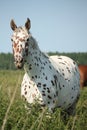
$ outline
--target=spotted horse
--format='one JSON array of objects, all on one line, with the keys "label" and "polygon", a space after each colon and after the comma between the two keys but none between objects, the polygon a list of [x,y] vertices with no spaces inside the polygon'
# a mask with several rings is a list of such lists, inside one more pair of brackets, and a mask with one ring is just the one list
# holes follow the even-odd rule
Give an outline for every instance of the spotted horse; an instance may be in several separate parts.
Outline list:
[{"label": "spotted horse", "polygon": [[17,26],[14,21],[15,20],[11,20],[10,25],[13,31],[13,34],[11,38],[13,51],[14,58],[16,67],[19,69],[23,68],[24,67],[25,72],[21,86],[21,94],[26,100],[29,104],[33,104],[37,101],[41,106],[47,106],[49,110],[49,111],[53,112],[54,108],[58,108],[56,107],[62,108],[62,109],[67,111],[67,112],[71,111],[72,114],[75,108],[76,102],[79,96],[80,92],[80,78],[78,69],[77,64],[73,60],[68,57],[64,56],[56,56],[58,55],[53,56],[49,56],[45,54],[40,50],[36,40],[35,39],[31,34],[30,31],[31,23],[29,18],[27,18],[27,20],[25,24],[25,26],[21,26],[17,27]]}]

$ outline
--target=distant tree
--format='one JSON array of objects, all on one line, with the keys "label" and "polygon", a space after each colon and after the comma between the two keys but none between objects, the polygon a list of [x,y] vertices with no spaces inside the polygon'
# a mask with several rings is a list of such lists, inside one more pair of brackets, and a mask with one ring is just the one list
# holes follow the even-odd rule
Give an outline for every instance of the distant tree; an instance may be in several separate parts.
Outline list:
[{"label": "distant tree", "polygon": [[[12,53],[0,53],[0,71],[2,69],[15,70],[16,68],[14,64],[14,60],[13,55]],[[84,53],[79,52],[77,53],[66,53],[62,52],[64,53],[54,52],[48,52],[48,55],[51,55],[49,56],[54,55],[64,55],[69,57],[76,61],[78,64],[79,66],[79,64],[83,64],[83,65],[87,64],[87,53],[86,52]]]},{"label": "distant tree", "polygon": [[72,53],[66,53],[62,52],[64,53],[54,52],[48,52],[48,55],[62,55],[67,56],[71,58],[76,61],[78,65],[81,64],[85,65],[86,63],[87,65],[87,52],[82,53],[84,52]]},{"label": "distant tree", "polygon": [[0,69],[15,69],[13,55],[10,53],[0,53]]}]

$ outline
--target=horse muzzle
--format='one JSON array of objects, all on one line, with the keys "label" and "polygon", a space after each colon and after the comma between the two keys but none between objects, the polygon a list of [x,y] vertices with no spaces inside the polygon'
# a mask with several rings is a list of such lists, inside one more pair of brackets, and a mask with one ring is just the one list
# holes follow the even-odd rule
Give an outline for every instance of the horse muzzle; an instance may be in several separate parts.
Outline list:
[{"label": "horse muzzle", "polygon": [[24,65],[24,63],[22,59],[20,62],[16,61],[14,62],[16,67],[19,69],[22,69]]}]

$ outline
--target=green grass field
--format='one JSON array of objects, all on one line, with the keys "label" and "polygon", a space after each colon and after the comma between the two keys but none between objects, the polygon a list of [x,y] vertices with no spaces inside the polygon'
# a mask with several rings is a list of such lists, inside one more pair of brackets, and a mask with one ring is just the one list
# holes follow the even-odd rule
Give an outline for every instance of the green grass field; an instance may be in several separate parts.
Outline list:
[{"label": "green grass field", "polygon": [[65,120],[61,117],[61,110],[57,108],[53,114],[48,113],[47,109],[45,108],[42,110],[41,110],[39,105],[38,104],[31,106],[31,109],[27,109],[25,108],[25,104],[27,105],[21,98],[20,92],[21,94],[21,88],[20,88],[23,76],[24,71],[0,71],[0,130],[87,130],[87,90],[86,86],[82,91],[81,89],[81,94],[78,104],[77,102],[76,112],[75,116],[71,116]]}]

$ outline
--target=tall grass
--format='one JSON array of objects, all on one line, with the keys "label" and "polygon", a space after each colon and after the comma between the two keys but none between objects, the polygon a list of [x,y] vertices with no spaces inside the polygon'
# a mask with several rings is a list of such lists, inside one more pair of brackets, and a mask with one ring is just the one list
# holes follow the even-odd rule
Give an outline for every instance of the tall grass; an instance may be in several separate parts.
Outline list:
[{"label": "tall grass", "polygon": [[20,86],[22,81],[23,73],[24,72],[18,71],[0,71],[0,130],[87,130],[87,88],[85,88],[82,90],[81,91],[81,95],[76,107],[76,112],[75,116],[71,116],[65,120],[64,121],[61,115],[61,109],[56,109],[54,113],[52,114],[49,113],[47,109],[48,108],[40,109],[40,107],[38,104],[30,106],[31,108],[32,109],[27,109],[25,108],[25,104],[28,105],[26,102],[21,99],[20,90],[21,89]]}]

